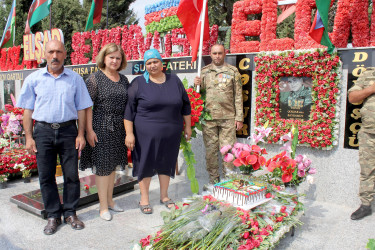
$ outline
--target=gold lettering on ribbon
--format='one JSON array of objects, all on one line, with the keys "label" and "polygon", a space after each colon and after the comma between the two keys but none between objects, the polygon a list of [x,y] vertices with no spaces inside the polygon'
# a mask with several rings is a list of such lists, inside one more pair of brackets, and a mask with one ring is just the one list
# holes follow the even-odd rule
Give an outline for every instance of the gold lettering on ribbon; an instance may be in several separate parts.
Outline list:
[{"label": "gold lettering on ribbon", "polygon": [[[355,135],[358,133],[361,127],[361,123],[357,122],[356,123],[352,123],[349,128],[351,132]],[[358,129],[357,127],[358,125]]]},{"label": "gold lettering on ribbon", "polygon": [[241,129],[236,132],[238,136],[239,135],[243,135],[248,136],[248,132],[247,131],[248,125],[247,124],[243,124],[243,125],[242,129]]},{"label": "gold lettering on ribbon", "polygon": [[360,117],[361,119],[360,108],[356,108],[354,109],[353,110],[351,116],[353,119],[358,120]]},{"label": "gold lettering on ribbon", "polygon": [[366,67],[365,69],[364,65],[357,65],[357,67],[352,71],[352,75],[356,77],[360,77],[359,76],[363,71],[365,71]]},{"label": "gold lettering on ribbon", "polygon": [[246,102],[249,98],[248,97],[249,91],[247,90],[243,90],[242,94],[243,92],[243,102]]},{"label": "gold lettering on ribbon", "polygon": [[354,58],[352,62],[362,62],[367,60],[368,58],[368,54],[365,52],[355,52],[354,54]]},{"label": "gold lettering on ribbon", "polygon": [[[350,137],[349,138],[349,145],[352,147],[359,147],[358,139],[357,138],[355,134],[354,136]],[[357,140],[357,143],[354,142]]]},{"label": "gold lettering on ribbon", "polygon": [[[250,60],[251,62],[250,58],[243,58],[239,63],[239,67],[242,71],[243,70],[249,69],[250,65]],[[246,65],[244,64],[247,63]]]},{"label": "gold lettering on ribbon", "polygon": [[250,107],[243,107],[244,114],[243,115],[244,120],[247,116],[249,112]]},{"label": "gold lettering on ribbon", "polygon": [[249,81],[249,79],[250,79],[248,74],[242,74],[241,77],[242,85],[246,85]]}]

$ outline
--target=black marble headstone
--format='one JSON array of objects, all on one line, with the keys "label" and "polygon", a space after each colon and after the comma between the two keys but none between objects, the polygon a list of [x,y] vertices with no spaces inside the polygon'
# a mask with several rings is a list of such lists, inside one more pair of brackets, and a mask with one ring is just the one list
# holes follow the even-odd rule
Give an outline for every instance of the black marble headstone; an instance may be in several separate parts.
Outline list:
[{"label": "black marble headstone", "polygon": [[[10,201],[18,205],[18,207],[35,214],[45,219],[47,216],[44,206],[40,189],[37,190],[17,195],[10,198]],[[80,178],[81,186],[81,192],[80,196],[79,207],[85,206],[90,203],[98,201],[98,197],[96,185],[95,180],[95,175],[91,175],[84,177]],[[137,184],[137,180],[128,176],[116,174],[115,180],[114,191],[114,195],[126,191],[134,189],[134,185]],[[58,187],[61,203],[63,202],[63,182],[57,186]]]}]

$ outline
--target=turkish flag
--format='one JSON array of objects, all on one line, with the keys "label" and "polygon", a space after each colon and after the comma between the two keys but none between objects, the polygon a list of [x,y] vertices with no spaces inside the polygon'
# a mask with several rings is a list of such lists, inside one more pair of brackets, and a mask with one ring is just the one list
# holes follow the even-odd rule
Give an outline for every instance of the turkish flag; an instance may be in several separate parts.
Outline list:
[{"label": "turkish flag", "polygon": [[205,18],[204,29],[204,33],[203,40],[209,40],[209,31],[208,10],[206,5],[206,11],[205,15],[202,10],[203,10],[203,0],[181,0],[178,7],[177,15],[185,31],[187,38],[190,43],[192,48],[191,52],[192,58],[192,62],[196,61],[199,48],[201,26],[204,16]]}]

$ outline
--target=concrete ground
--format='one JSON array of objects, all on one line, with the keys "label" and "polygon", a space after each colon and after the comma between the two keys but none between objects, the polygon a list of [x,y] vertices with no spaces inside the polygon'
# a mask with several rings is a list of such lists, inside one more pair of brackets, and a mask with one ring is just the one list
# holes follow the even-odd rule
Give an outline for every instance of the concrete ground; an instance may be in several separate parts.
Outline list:
[{"label": "concrete ground", "polygon": [[[122,213],[115,213],[111,222],[101,220],[98,211],[98,203],[81,209],[77,213],[86,225],[85,230],[75,231],[65,224],[59,227],[58,232],[51,236],[44,235],[43,231],[46,221],[19,208],[8,200],[13,195],[39,189],[38,177],[33,177],[32,182],[27,184],[19,180],[10,182],[7,189],[0,189],[0,249],[123,249],[132,249],[133,245],[149,234],[156,232],[163,223],[160,212],[167,210],[164,206],[159,204],[159,186],[157,176],[152,179],[150,190],[151,204],[154,209],[153,215],[145,215],[141,213],[137,205],[140,197],[138,185],[135,186],[135,190],[119,195],[115,198],[116,203],[126,210]],[[301,219],[305,224],[297,228],[293,237],[288,232],[276,249],[341,249],[365,249],[369,238],[375,238],[375,214],[360,221],[350,221],[350,214],[358,207],[347,207],[305,199],[306,209],[305,214]],[[187,177],[183,174],[171,180],[169,197],[177,201],[191,195],[189,183]],[[201,188],[206,180],[205,176],[198,177]],[[81,176],[91,174],[87,171],[79,173]],[[62,177],[58,177],[57,181],[62,183]]]}]

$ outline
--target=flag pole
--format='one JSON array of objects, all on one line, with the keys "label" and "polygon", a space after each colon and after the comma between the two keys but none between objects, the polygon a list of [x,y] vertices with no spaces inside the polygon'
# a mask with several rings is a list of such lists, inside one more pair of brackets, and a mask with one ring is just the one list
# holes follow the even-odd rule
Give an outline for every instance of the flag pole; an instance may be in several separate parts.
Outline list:
[{"label": "flag pole", "polygon": [[107,8],[106,12],[107,10],[106,17],[106,29],[108,29],[108,0],[107,1]]},{"label": "flag pole", "polygon": [[49,23],[50,29],[51,31],[52,27],[52,4],[48,7],[50,7],[50,14],[49,12],[50,18]]},{"label": "flag pole", "polygon": [[[206,12],[207,0],[203,0],[203,9],[202,7],[203,15],[203,19],[201,23],[200,40],[199,44],[199,48],[198,55],[199,55],[198,60],[198,72],[197,74],[199,78],[201,74],[202,57],[203,43],[204,29],[205,25],[205,21],[206,17],[205,16]],[[200,90],[200,86],[198,85],[196,89],[196,90],[199,94]]]}]

